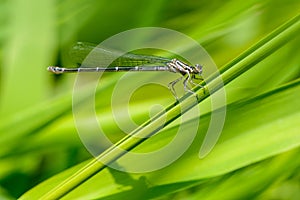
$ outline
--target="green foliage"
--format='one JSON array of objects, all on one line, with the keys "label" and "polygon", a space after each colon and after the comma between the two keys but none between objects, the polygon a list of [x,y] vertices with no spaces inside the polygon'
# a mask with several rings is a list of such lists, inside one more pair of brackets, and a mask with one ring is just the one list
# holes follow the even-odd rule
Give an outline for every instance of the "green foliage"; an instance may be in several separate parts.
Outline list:
[{"label": "green foliage", "polygon": [[[91,1],[68,0],[60,1],[15,0],[0,2],[0,62],[0,104],[0,198],[5,199],[38,199],[43,196],[48,198],[61,196],[65,199],[144,199],[148,198],[173,199],[298,199],[300,195],[299,174],[300,161],[298,157],[300,144],[299,125],[300,114],[299,109],[300,69],[299,65],[300,23],[299,17],[300,5],[298,0],[279,1],[218,1],[169,1],[159,0],[143,2],[132,0],[112,2],[108,1]],[[204,46],[219,67],[226,85],[227,109],[226,121],[220,139],[212,152],[202,159],[198,157],[200,146],[210,121],[209,94],[199,87],[196,91],[200,105],[203,109],[197,135],[193,143],[183,156],[167,167],[153,172],[140,174],[119,172],[96,162],[88,152],[78,137],[72,115],[72,88],[75,81],[75,75],[65,76],[54,76],[46,71],[47,66],[56,64],[64,66],[72,65],[67,55],[69,47],[77,41],[84,41],[98,43],[110,36],[124,30],[145,26],[156,26],[174,29],[190,36]],[[136,152],[148,152],[159,148],[171,141],[180,126],[180,107],[190,108],[193,102],[188,97],[179,105],[173,103],[172,97],[165,88],[154,86],[144,86],[135,92],[128,105],[132,119],[138,124],[151,124],[151,130],[138,129],[137,134],[156,134],[159,126],[149,119],[156,114],[157,119],[169,124],[156,135],[146,140],[125,136],[113,118],[112,111],[123,113],[125,104],[120,103],[116,108],[112,108],[110,100],[115,84],[123,74],[114,73],[104,76],[96,91],[95,100],[96,114],[109,138],[124,148]],[[128,86],[135,85],[145,78],[167,79],[164,74],[156,77],[142,75],[129,82]],[[111,149],[100,155],[112,162],[121,156]],[[161,104],[167,112],[167,118],[158,118],[163,109],[155,110],[149,115],[149,108],[156,104]],[[192,125],[199,120],[193,118],[184,122],[186,135],[192,130]],[[206,82],[215,89],[219,88],[213,77]],[[84,104],[88,96],[83,96],[78,103]],[[189,51],[188,47],[182,44],[182,51]],[[86,116],[85,123],[89,124],[90,116]]]}]

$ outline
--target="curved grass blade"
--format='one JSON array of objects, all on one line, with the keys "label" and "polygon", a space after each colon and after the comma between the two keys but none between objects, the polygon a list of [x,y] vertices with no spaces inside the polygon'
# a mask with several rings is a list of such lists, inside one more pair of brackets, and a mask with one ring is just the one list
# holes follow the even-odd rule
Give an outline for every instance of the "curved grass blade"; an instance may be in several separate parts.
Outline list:
[{"label": "curved grass blade", "polygon": [[[80,197],[85,198],[95,198],[97,192],[98,198],[121,193],[128,194],[129,186],[135,181],[139,180],[141,176],[145,178],[154,185],[149,186],[146,194],[152,197],[156,195],[161,195],[176,191],[176,187],[183,188],[195,184],[199,184],[207,178],[215,177],[249,165],[297,147],[300,143],[300,139],[295,125],[298,123],[299,112],[293,108],[298,104],[300,83],[299,79],[294,82],[260,96],[241,102],[237,102],[228,106],[228,119],[220,142],[212,153],[203,160],[198,159],[197,154],[200,145],[196,142],[185,155],[180,160],[165,168],[154,173],[144,174],[130,174],[122,178],[124,185],[121,186],[118,181],[112,178],[117,172],[106,169],[96,175],[70,193],[66,195],[66,199],[72,199]],[[52,186],[68,178],[74,173],[87,166],[87,161],[76,166],[61,173],[42,183],[24,195],[21,199],[37,199]],[[172,128],[162,132],[161,137],[152,137],[150,143],[141,145],[141,148],[146,148],[153,144],[157,144],[161,139],[168,140],[176,128]],[[202,116],[202,123],[207,124],[209,121],[210,114]],[[261,118],[252,118],[253,115],[261,115],[264,114]],[[195,141],[199,141],[202,136],[199,134]],[[204,127],[198,132],[200,133],[207,127]],[[159,189],[160,193],[152,193]],[[243,113],[243,118],[240,117],[240,113]],[[239,147],[239,151],[236,151],[236,147]],[[255,127],[251,126],[256,123]]]},{"label": "curved grass blade", "polygon": [[[232,67],[224,72],[222,75],[225,85],[240,75],[268,56],[294,37],[298,33],[300,28],[299,15],[297,17],[291,20],[292,21],[285,29],[277,33],[270,41],[262,40],[266,42],[253,51],[249,51],[248,55],[241,60],[233,61]],[[148,137],[158,132],[162,127],[176,119],[183,113],[187,111],[195,105],[194,97],[190,95],[187,95],[182,102],[182,103],[168,107],[166,115],[163,119],[159,114],[150,121],[146,122],[139,128],[133,132],[136,137],[127,136],[116,144],[116,146],[122,149],[130,150],[137,146],[141,143],[146,140],[145,137]],[[85,166],[60,184],[55,187],[41,198],[44,199],[56,199],[64,196],[78,186],[105,168],[106,166],[98,162],[96,158],[94,160]],[[220,84],[213,79],[203,88],[198,87],[195,90],[197,97],[199,103],[208,97],[209,97],[209,92],[212,94],[222,87]],[[105,163],[110,163],[120,158],[123,154],[117,151],[115,147],[111,147],[106,151],[100,155],[99,155]],[[208,92],[208,87],[212,89]]]}]

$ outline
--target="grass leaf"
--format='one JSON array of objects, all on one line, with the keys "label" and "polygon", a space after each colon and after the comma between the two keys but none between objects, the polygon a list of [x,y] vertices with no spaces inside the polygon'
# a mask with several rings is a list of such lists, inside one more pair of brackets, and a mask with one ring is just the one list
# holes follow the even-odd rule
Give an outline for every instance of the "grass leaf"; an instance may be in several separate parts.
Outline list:
[{"label": "grass leaf", "polygon": [[[281,106],[283,100],[293,103],[297,102],[294,94],[299,88],[299,81],[298,81],[287,86],[248,101],[229,106],[229,109],[233,119],[239,120],[241,116],[235,117],[241,113],[245,113],[245,119],[251,119],[251,116],[256,116],[260,113],[266,113],[266,117],[269,117],[270,125],[264,121],[254,121],[258,119],[240,121],[242,122],[251,123],[244,126],[236,126],[236,131],[231,127],[229,133],[241,133],[231,138],[226,134],[226,127],[223,133],[225,138],[219,142],[210,155],[201,160],[189,159],[191,155],[195,156],[195,152],[189,153],[174,164],[155,173],[154,178],[158,184],[168,184],[174,181],[189,181],[211,177],[219,175],[271,156],[291,149],[299,146],[299,137],[294,126],[296,120],[300,114],[296,112],[292,112],[291,107],[287,107]],[[300,32],[299,14],[283,26],[272,33],[256,45],[241,56],[227,65],[232,67],[222,71],[222,78],[226,84],[233,80],[275,51]],[[38,186],[34,189],[23,196],[22,199],[26,199],[37,195],[37,190],[42,198],[49,199],[63,197],[96,174],[101,176],[101,172],[106,166],[100,163],[95,160],[93,160],[80,169],[76,168],[75,173],[71,175],[69,170],[66,181],[66,175],[60,176],[54,181],[47,184],[47,189]],[[154,120],[146,122],[133,133],[136,137],[128,136],[119,141],[116,146],[123,149],[130,150],[144,142],[150,142],[152,138],[146,140],[144,137],[148,137],[158,132],[163,127],[165,123],[168,124],[178,118],[181,114],[183,108],[183,113],[187,111],[195,105],[194,96],[186,96],[180,104],[172,105],[167,108],[166,119],[160,114],[156,115]],[[212,78],[207,83],[205,88],[198,87],[195,91],[198,96],[199,103],[216,91],[223,86],[219,82]],[[120,162],[127,156],[117,150],[115,146],[110,148],[99,156],[106,163],[111,163],[120,158]],[[282,118],[283,123],[277,124],[276,114],[282,114],[287,108],[290,113]],[[260,137],[268,138],[268,135],[274,130],[270,127],[276,125],[278,131],[274,133],[271,141],[263,140],[259,140]],[[178,172],[178,167],[190,166],[190,170]],[[264,109],[271,111],[276,106],[273,115],[269,116],[269,112],[264,112]],[[257,126],[253,130],[251,127],[255,122]],[[151,172],[146,177],[151,181]],[[235,151],[233,147],[240,147],[239,151]],[[252,144],[255,144],[256,149],[254,152]],[[229,153],[227,156],[221,155],[225,152]],[[186,164],[191,160],[194,164]],[[286,134],[281,134],[284,129]],[[166,174],[174,174],[171,177]],[[265,107],[258,107],[263,104]],[[52,188],[54,186],[50,191],[48,187]]]}]

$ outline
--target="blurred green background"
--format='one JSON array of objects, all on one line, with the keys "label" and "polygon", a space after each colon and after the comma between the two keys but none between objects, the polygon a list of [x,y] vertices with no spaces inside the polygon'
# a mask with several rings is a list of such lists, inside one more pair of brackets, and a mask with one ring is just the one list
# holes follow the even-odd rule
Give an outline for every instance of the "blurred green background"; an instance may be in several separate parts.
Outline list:
[{"label": "blurred green background", "polygon": [[[163,0],[144,1],[130,0],[123,1],[93,0],[64,0],[60,1],[46,0],[41,1],[35,0],[0,0],[0,7],[0,130],[0,199],[14,199],[45,180],[91,157],[77,135],[72,116],[72,90],[75,79],[75,75],[54,75],[45,71],[48,65],[70,66],[71,62],[68,58],[68,52],[71,46],[78,41],[98,43],[115,34],[132,28],[153,26],[173,29],[181,32],[198,41],[207,50],[219,68],[233,59],[260,39],[291,18],[300,13],[300,0],[254,0],[244,1],[238,0],[224,1],[218,0],[202,1],[189,0],[183,1],[175,0],[171,1]],[[300,199],[300,169],[299,146],[294,144],[282,151],[272,155],[260,157],[253,163],[231,169],[231,172],[196,180],[192,183],[179,185],[180,181],[175,182],[178,188],[166,190],[159,187],[148,194],[149,198],[174,199],[221,199],[224,192],[224,199]],[[267,92],[298,79],[300,72],[299,36],[280,49],[226,87],[228,104],[238,102],[242,100],[255,103],[252,108],[262,106],[251,98]],[[130,105],[133,112],[133,118],[140,124],[148,119],[150,105],[156,102],[166,106],[173,102],[171,94],[157,96],[137,92]],[[96,101],[97,114],[110,116],[110,95],[114,83],[121,75],[110,75],[106,85],[96,98],[104,99],[106,103]],[[277,124],[280,120],[280,116],[299,116],[297,104],[281,100],[287,108],[268,124],[270,133],[277,131]],[[120,133],[110,135],[111,139],[116,141],[123,136],[114,123],[108,120],[104,129]],[[155,94],[165,93],[166,89],[157,87],[145,88]],[[257,115],[261,110],[254,114],[254,118],[259,116],[268,118],[268,112],[276,108],[272,107]],[[117,194],[121,191],[107,192],[108,199],[118,199]],[[232,123],[239,119],[240,114],[236,111],[230,114]],[[233,135],[240,134],[228,125],[226,130]],[[255,129],[256,124],[244,124],[243,131],[248,128]],[[86,193],[83,199],[106,197],[101,195],[89,196]],[[288,124],[295,131],[299,131],[299,124]],[[85,192],[91,195],[98,189]],[[241,126],[249,118],[242,118]],[[233,110],[241,105],[232,105]],[[131,84],[136,84],[139,80],[133,80]],[[257,182],[248,182],[249,178],[253,179]],[[257,147],[253,144],[253,150]]]}]

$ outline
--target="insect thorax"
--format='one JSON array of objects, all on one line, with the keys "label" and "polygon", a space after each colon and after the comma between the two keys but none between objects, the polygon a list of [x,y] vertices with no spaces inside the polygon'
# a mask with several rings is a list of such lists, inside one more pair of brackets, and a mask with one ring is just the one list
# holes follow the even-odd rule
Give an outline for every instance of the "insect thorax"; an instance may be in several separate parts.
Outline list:
[{"label": "insect thorax", "polygon": [[182,75],[189,74],[194,74],[199,73],[199,70],[193,66],[189,66],[189,65],[181,61],[176,59],[172,59],[172,61],[168,63],[168,67],[170,67],[170,71],[177,72],[181,73]]}]

